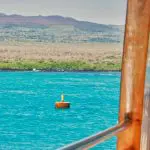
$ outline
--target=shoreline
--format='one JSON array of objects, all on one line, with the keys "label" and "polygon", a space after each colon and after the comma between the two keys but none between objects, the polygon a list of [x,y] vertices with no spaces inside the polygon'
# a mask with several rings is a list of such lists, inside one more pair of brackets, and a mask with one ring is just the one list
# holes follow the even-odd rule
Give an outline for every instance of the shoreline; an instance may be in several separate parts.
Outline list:
[{"label": "shoreline", "polygon": [[113,62],[107,61],[109,62],[96,62],[78,61],[44,61],[26,60],[21,60],[17,61],[12,60],[14,61],[0,61],[0,71],[28,71],[39,72],[37,71],[46,72],[110,72],[120,71],[121,69],[121,62],[119,63]]},{"label": "shoreline", "polygon": [[0,48],[0,71],[31,71],[38,72],[36,71],[47,72],[111,72],[121,71],[121,60],[122,48],[121,44],[117,44],[95,43],[90,43],[66,44],[36,44],[30,43],[32,44],[26,43],[28,44],[18,44],[10,45],[12,44],[5,45],[1,45]]},{"label": "shoreline", "polygon": [[13,69],[9,68],[11,69],[7,68],[9,69],[0,69],[0,72],[78,72],[82,73],[87,72],[121,72],[121,68],[120,70],[64,70],[50,69],[52,70],[46,69],[37,70],[25,69]]}]

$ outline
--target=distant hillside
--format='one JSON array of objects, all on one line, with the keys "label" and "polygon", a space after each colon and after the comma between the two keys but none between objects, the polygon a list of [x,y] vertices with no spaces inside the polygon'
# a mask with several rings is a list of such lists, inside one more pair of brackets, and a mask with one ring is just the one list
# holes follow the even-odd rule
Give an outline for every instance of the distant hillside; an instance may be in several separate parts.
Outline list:
[{"label": "distant hillside", "polygon": [[25,25],[42,25],[46,26],[53,25],[71,25],[79,29],[84,30],[95,31],[97,32],[115,29],[118,30],[118,26],[109,25],[105,25],[101,24],[93,23],[85,21],[79,21],[72,18],[59,16],[24,16],[13,14],[15,15],[8,15],[1,13],[0,14],[0,24],[3,25],[8,24]]},{"label": "distant hillside", "polygon": [[31,41],[54,42],[120,42],[122,41],[123,33],[123,26],[113,25],[108,25],[93,23],[85,21],[79,21],[75,19],[67,17],[57,16],[29,16],[15,15],[17,14],[11,15],[7,15],[3,13],[0,13],[0,30],[1,34],[0,37],[0,41],[17,40],[22,41],[27,40]]}]

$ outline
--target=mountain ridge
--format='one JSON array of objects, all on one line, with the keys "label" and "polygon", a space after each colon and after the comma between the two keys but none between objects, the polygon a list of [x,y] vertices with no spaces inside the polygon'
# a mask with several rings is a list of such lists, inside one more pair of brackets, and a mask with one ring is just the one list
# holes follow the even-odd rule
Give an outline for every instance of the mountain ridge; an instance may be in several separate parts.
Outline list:
[{"label": "mountain ridge", "polygon": [[24,16],[15,14],[7,15],[3,13],[0,13],[0,41],[4,42],[5,41],[21,41],[28,42],[26,41],[39,42],[45,42],[60,43],[89,42],[91,43],[96,42],[114,42],[118,43],[123,41],[124,26],[116,25],[111,25],[101,24],[85,21],[80,21],[70,17],[65,17],[57,15],[49,16]]},{"label": "mountain ridge", "polygon": [[80,21],[71,17],[64,17],[59,15],[45,16],[40,15],[38,16],[26,16],[15,14],[8,15],[4,13],[0,13],[0,25],[10,24],[17,25],[41,25],[45,26],[54,25],[71,25],[81,30],[86,30],[94,32],[99,32],[107,30],[107,31],[113,29],[119,29],[117,28],[123,25],[110,25],[102,24],[86,21]]}]

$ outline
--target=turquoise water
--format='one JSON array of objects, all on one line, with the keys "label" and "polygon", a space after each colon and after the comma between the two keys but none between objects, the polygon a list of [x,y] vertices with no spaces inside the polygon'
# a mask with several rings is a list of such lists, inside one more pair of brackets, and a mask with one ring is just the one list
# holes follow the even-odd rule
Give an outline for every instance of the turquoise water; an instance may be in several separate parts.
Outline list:
[{"label": "turquoise water", "polygon": [[[0,150],[7,150],[54,150],[71,142],[75,141],[92,134],[105,129],[117,123],[119,97],[120,73],[115,72],[103,73],[74,73],[36,72],[0,72]],[[56,110],[54,106],[56,100],[59,100],[62,92],[66,93],[65,99],[71,102],[71,108],[64,110]],[[116,139],[114,138],[97,146],[92,150],[116,150],[116,144],[115,146]]]}]

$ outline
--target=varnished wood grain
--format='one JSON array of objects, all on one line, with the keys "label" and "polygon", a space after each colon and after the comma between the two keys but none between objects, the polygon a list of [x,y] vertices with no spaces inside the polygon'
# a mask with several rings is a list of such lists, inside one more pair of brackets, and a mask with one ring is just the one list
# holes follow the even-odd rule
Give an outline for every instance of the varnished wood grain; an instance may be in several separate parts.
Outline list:
[{"label": "varnished wood grain", "polygon": [[120,122],[124,120],[124,115],[127,114],[132,121],[132,123],[130,127],[125,131],[124,132],[119,134],[118,138],[117,149],[120,150],[139,150],[140,148],[141,129],[142,119],[143,105],[144,89],[145,75],[147,55],[148,43],[148,39],[150,15],[150,0],[128,0],[128,5],[126,23],[125,36],[123,56],[122,71],[122,77],[120,103],[120,107],[119,120]]}]

